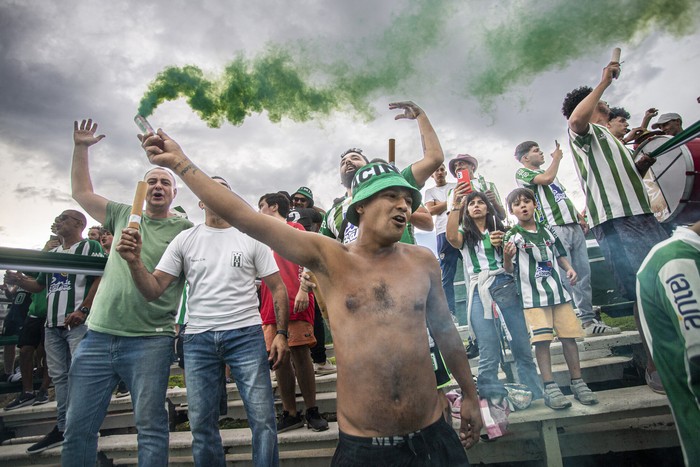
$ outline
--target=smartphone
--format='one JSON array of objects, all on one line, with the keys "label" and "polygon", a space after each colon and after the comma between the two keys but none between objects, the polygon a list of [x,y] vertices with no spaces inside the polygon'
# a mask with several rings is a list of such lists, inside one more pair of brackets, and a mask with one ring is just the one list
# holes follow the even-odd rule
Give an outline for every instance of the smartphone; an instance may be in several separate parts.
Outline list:
[{"label": "smartphone", "polygon": [[134,120],[136,124],[142,132],[142,134],[150,133],[155,134],[155,131],[151,124],[150,124],[146,118],[140,115],[135,115]]},{"label": "smartphone", "polygon": [[51,241],[55,241],[59,240],[59,237],[56,235],[50,235],[50,239]]},{"label": "smartphone", "polygon": [[472,189],[471,186],[471,182],[469,172],[467,169],[463,169],[456,172],[457,178],[457,182],[458,184],[462,183],[466,183],[468,187],[467,193],[471,193]]}]

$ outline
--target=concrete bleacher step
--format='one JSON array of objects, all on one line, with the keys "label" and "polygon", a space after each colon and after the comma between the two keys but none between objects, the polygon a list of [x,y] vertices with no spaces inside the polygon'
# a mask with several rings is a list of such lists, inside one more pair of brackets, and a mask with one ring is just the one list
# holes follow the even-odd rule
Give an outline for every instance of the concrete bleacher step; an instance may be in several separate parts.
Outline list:
[{"label": "concrete bleacher step", "polygon": [[[529,409],[510,413],[508,434],[492,443],[480,443],[467,452],[471,463],[513,462],[531,460],[546,460],[548,455],[557,458],[584,454],[589,455],[652,448],[678,446],[678,441],[666,397],[652,392],[645,385],[598,392],[599,404],[591,406],[582,405],[569,396],[573,404],[568,410],[555,411],[545,406],[541,400],[535,401]],[[328,432],[313,432],[303,428],[278,435],[281,464],[286,467],[328,465],[338,439],[338,423],[330,423]],[[114,465],[135,465],[137,454],[136,435],[115,435],[100,438],[98,444],[101,455],[114,461]],[[25,452],[29,444],[0,446],[0,465],[50,465],[59,463],[60,449],[55,448],[30,458]],[[228,460],[250,465],[251,439],[250,429],[225,429],[220,431]],[[191,435],[188,431],[170,434],[170,453],[171,465],[192,466]],[[454,420],[453,426],[457,429],[460,421]]]},{"label": "concrete bleacher step", "polygon": [[[316,398],[316,403],[321,413],[336,413],[336,402],[337,394],[334,392],[326,392],[324,393],[317,393]],[[233,400],[229,400],[227,405],[228,413],[220,418],[230,418],[238,420],[246,420],[247,416],[244,408],[243,401],[238,398]],[[301,411],[306,410],[302,396],[296,396],[297,410]],[[275,399],[275,409],[277,413],[281,413],[282,409],[282,403],[280,399]],[[180,406],[175,408],[176,412],[186,412],[189,406]]]},{"label": "concrete bleacher step", "polygon": [[[631,352],[620,351],[640,344],[641,340],[637,332],[631,331],[615,335],[588,338],[578,344],[584,380],[591,383],[620,380],[625,368],[634,364]],[[14,436],[19,437],[47,434],[55,425],[56,411],[55,401],[41,406],[31,406],[9,411],[0,411],[0,423],[14,431]],[[113,398],[110,404],[108,415],[101,429],[126,429],[134,427],[133,412],[130,397],[118,399]],[[318,404],[322,413],[334,413],[337,374],[331,374],[316,377],[317,394]],[[555,381],[561,386],[568,387],[570,379],[567,367],[563,360],[561,344],[554,341],[551,348]],[[235,383],[227,385],[229,413],[226,417],[238,419],[246,419]],[[168,390],[167,398],[172,402],[175,410],[187,410],[178,406],[186,403],[186,388],[174,388]],[[478,375],[478,358],[470,360],[473,374]],[[509,350],[505,359],[511,361],[513,374],[518,377]],[[300,411],[304,407],[302,398],[298,396],[297,401]],[[502,371],[498,376],[502,381],[506,381],[506,376]],[[446,390],[457,387],[453,380]],[[281,411],[279,402],[275,405]],[[297,386],[296,393],[301,393]]]},{"label": "concrete bleacher step", "polygon": [[[333,373],[328,375],[318,375],[315,377],[317,393],[328,392],[336,392],[336,385],[337,375]],[[168,390],[167,399],[176,405],[183,404],[187,402],[186,388],[175,387]],[[229,400],[240,400],[240,394],[237,387],[234,382],[226,385],[227,389],[227,396]],[[273,380],[272,385],[273,389],[277,389],[277,382]],[[300,389],[297,383],[295,387],[296,394],[300,392]]]}]

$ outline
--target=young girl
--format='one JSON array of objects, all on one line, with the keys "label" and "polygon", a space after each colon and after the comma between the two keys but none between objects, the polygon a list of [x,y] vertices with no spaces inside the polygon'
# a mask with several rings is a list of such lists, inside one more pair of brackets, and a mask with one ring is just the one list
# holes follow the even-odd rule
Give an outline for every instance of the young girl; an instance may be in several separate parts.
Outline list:
[{"label": "young girl", "polygon": [[[516,294],[512,276],[505,273],[502,264],[503,225],[495,216],[494,209],[483,192],[471,192],[466,197],[458,185],[448,221],[446,237],[453,246],[461,249],[469,279],[468,302],[468,316],[470,327],[476,337],[480,354],[477,386],[480,397],[488,400],[494,405],[498,405],[507,394],[506,387],[497,379],[501,353],[501,324],[499,319],[503,319],[507,328],[511,351],[515,359],[519,380],[533,392],[533,399],[542,397],[542,387],[531,352],[528,333],[519,300]],[[497,306],[492,296],[492,291],[499,296]]]}]

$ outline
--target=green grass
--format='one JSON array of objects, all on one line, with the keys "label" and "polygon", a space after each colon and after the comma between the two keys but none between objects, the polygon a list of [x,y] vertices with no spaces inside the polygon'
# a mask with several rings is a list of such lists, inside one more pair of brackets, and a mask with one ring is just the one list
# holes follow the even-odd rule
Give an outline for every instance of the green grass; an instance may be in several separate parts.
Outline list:
[{"label": "green grass", "polygon": [[636,331],[637,329],[634,318],[633,316],[626,316],[615,318],[609,316],[604,313],[601,313],[601,317],[604,322],[610,326],[615,327],[619,327],[623,331]]},{"label": "green grass", "polygon": [[183,373],[178,375],[172,375],[169,377],[168,388],[178,387],[182,388],[185,387],[184,381],[184,377]]}]

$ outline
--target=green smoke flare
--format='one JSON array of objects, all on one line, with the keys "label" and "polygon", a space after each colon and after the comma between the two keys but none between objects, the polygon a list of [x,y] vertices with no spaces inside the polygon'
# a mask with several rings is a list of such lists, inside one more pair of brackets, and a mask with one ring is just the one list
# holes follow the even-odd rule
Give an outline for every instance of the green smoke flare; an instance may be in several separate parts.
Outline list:
[{"label": "green smoke flare", "polygon": [[326,114],[345,105],[352,105],[358,109],[363,107],[332,88],[315,88],[307,83],[307,75],[301,67],[294,63],[290,55],[281,49],[270,48],[267,52],[250,62],[240,56],[227,66],[222,76],[217,79],[207,79],[197,66],[170,67],[159,73],[142,99],[138,111],[140,115],[149,116],[161,102],[184,97],[192,109],[211,127],[219,127],[224,119],[235,125],[240,125],[250,114],[267,111],[269,119],[278,123],[284,116],[296,121],[305,121],[317,114]]},{"label": "green smoke flare", "polygon": [[[306,44],[296,52],[277,46],[271,46],[262,54],[252,60],[247,60],[241,55],[228,65],[220,77],[208,79],[197,66],[168,67],[157,75],[140,102],[138,113],[147,117],[163,102],[184,97],[191,108],[211,127],[220,127],[224,120],[234,125],[241,125],[248,116],[265,111],[272,122],[278,122],[284,117],[300,123],[334,111],[352,108],[356,113],[368,119],[373,116],[369,101],[377,91],[392,92],[398,90],[402,80],[415,74],[414,62],[421,53],[433,48],[439,39],[440,26],[446,17],[443,0],[431,0],[414,3],[396,17],[381,39],[359,45],[363,51],[371,50],[375,52],[372,57],[354,65],[336,59],[340,54],[337,49],[327,64],[317,56],[319,46],[310,54]],[[310,83],[311,73],[324,83],[315,85]]]}]

